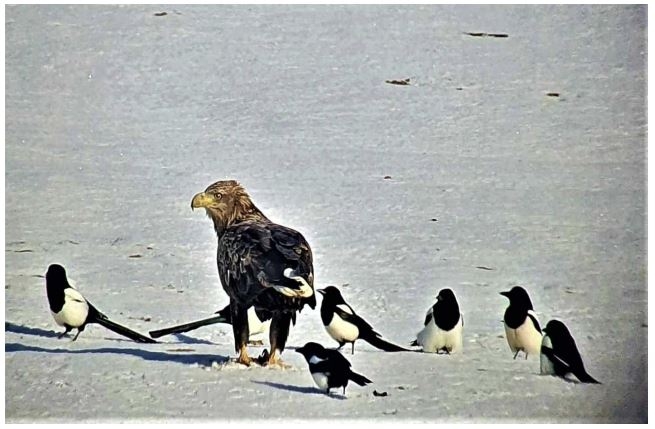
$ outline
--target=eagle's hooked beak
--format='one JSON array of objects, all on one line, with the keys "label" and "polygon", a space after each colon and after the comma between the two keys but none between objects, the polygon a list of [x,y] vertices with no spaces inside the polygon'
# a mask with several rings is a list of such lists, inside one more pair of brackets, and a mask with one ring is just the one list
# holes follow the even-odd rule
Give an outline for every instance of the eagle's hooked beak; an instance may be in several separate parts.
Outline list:
[{"label": "eagle's hooked beak", "polygon": [[205,192],[202,192],[197,194],[192,198],[191,205],[192,210],[196,208],[206,208],[210,206],[214,201],[211,195],[206,194]]}]

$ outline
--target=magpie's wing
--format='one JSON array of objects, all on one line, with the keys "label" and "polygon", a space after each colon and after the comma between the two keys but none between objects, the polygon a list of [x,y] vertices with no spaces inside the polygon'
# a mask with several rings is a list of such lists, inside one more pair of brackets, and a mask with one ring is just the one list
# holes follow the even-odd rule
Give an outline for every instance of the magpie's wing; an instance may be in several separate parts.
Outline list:
[{"label": "magpie's wing", "polygon": [[88,312],[88,318],[93,318],[95,314],[103,317],[107,317],[95,308],[80,292],[75,289],[71,287],[64,288],[64,302],[68,309],[71,311]]},{"label": "magpie's wing", "polygon": [[351,307],[347,304],[338,304],[335,308],[335,312],[341,319],[354,325],[362,332],[371,332],[377,335],[379,335],[366,321],[357,315]]},{"label": "magpie's wing", "polygon": [[563,357],[559,355],[550,347],[542,346],[540,351],[549,358],[553,364],[555,368],[555,373],[562,376],[571,371],[570,365]]},{"label": "magpie's wing", "polygon": [[[558,364],[568,373],[569,372],[573,373],[582,383],[600,383],[586,372],[582,359],[574,339],[568,332],[567,332],[550,339],[553,343],[553,351],[549,353],[554,357],[550,360],[557,359]],[[544,352],[544,347],[542,347],[542,352]]]},{"label": "magpie's wing", "polygon": [[573,369],[584,368],[583,362],[575,341],[572,336],[569,335],[561,338],[557,338],[557,342],[553,341],[553,345],[561,359],[565,361]]},{"label": "magpie's wing", "polygon": [[425,319],[424,322],[424,326],[426,326],[432,321],[433,317],[433,310],[431,307],[426,313]]},{"label": "magpie's wing", "polygon": [[249,307],[257,300],[257,307],[274,311],[285,310],[299,310],[306,302],[314,309],[316,301],[315,295],[305,298],[288,297],[274,290],[273,286],[282,286],[291,289],[299,289],[298,281],[284,277],[284,271],[288,268],[292,269],[295,275],[303,278],[313,289],[313,266],[311,249],[302,234],[292,229],[272,223],[252,222],[244,222],[228,228],[220,239],[217,257],[219,273],[223,287],[230,297],[242,305]]},{"label": "magpie's wing", "polygon": [[83,296],[80,292],[75,289],[71,287],[68,287],[64,289],[64,298],[65,302],[69,302],[71,301],[79,303],[87,303],[86,299]]},{"label": "magpie's wing", "polygon": [[351,364],[339,351],[335,350],[325,349],[325,360],[321,363],[325,362],[328,367],[333,370],[337,369],[341,369],[350,368]]},{"label": "magpie's wing", "polygon": [[528,311],[528,316],[531,320],[534,326],[538,332],[542,333],[542,329],[541,331],[540,325],[535,313],[531,310]]}]

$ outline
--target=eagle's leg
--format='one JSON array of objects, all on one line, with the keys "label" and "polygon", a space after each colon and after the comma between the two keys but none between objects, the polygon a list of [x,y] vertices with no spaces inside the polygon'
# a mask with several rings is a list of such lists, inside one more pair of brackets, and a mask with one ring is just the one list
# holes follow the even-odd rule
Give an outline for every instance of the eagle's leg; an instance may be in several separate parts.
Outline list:
[{"label": "eagle's leg", "polygon": [[285,347],[289,332],[292,314],[290,313],[278,313],[273,316],[271,322],[269,336],[271,350],[267,365],[272,365],[285,367],[280,358],[281,353]]},{"label": "eagle's leg", "polygon": [[236,361],[249,367],[251,363],[251,359],[248,354],[247,349],[247,344],[249,337],[249,329],[247,313],[247,309],[241,306],[232,300],[230,303],[230,308],[232,319],[232,324],[235,342],[235,351],[240,354]]},{"label": "eagle's leg", "polygon": [[513,359],[515,360],[521,350],[522,349],[517,349],[517,350],[515,354]]}]

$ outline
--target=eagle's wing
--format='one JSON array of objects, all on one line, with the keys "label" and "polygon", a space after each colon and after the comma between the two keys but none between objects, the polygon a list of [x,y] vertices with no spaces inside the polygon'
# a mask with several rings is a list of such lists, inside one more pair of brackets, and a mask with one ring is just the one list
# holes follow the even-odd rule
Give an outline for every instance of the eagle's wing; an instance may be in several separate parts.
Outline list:
[{"label": "eagle's wing", "polygon": [[264,293],[268,299],[260,299],[257,306],[276,311],[284,301],[297,301],[291,306],[297,309],[303,308],[301,304],[308,303],[313,309],[316,301],[313,291],[313,270],[311,249],[302,235],[294,230],[274,223],[252,222],[244,222],[228,228],[219,240],[217,261],[222,284],[229,296],[247,307],[251,306]]}]

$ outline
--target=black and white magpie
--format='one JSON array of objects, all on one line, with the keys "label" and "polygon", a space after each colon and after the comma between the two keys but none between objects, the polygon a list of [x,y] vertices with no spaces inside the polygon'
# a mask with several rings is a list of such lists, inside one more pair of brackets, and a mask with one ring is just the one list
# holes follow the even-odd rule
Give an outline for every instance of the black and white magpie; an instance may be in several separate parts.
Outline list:
[{"label": "black and white magpie", "polygon": [[417,335],[417,339],[410,345],[417,346],[421,346],[424,352],[433,353],[438,353],[443,350],[446,354],[461,351],[463,342],[462,336],[463,326],[463,316],[460,312],[459,306],[454,293],[450,288],[441,289],[436,297],[437,301],[428,311],[424,323],[424,327]]},{"label": "black and white magpie", "polygon": [[[187,332],[208,325],[220,323],[232,324],[230,307],[229,304],[222,309],[214,313],[218,315],[196,321],[163,329],[150,331],[149,333],[152,338],[158,338],[165,335],[181,333]],[[262,321],[263,317],[258,316],[254,307],[250,307],[248,310],[249,342],[254,343],[258,342],[253,337],[259,334],[265,334],[268,330],[270,326],[270,320]]]},{"label": "black and white magpie", "polygon": [[514,354],[514,360],[520,351],[524,351],[526,360],[529,355],[538,355],[541,347],[542,335],[541,329],[537,318],[534,312],[532,303],[526,290],[520,286],[515,286],[509,291],[499,293],[509,299],[510,303],[504,314],[504,323],[506,336],[510,349]]},{"label": "black and white magpie", "polygon": [[352,371],[350,362],[338,351],[324,348],[322,345],[314,342],[308,342],[302,347],[295,350],[304,356],[309,366],[310,372],[315,383],[321,390],[325,390],[328,395],[330,393],[330,389],[342,387],[344,393],[350,379],[361,387],[373,382],[366,377]]},{"label": "black and white magpie", "polygon": [[79,330],[72,340],[76,340],[79,335],[85,328],[87,324],[96,323],[116,333],[141,343],[156,343],[156,341],[109,320],[106,315],[97,310],[94,306],[85,299],[82,294],[72,287],[68,282],[65,269],[59,264],[50,265],[46,274],[46,291],[50,309],[56,323],[65,327],[65,331],[58,337],[60,338],[75,328]]},{"label": "black and white magpie", "polygon": [[584,365],[576,344],[567,327],[560,321],[551,319],[543,330],[545,334],[541,344],[541,353],[540,360],[541,374],[553,375],[565,378],[567,374],[571,373],[577,377],[582,383],[600,383],[586,372]]},{"label": "black and white magpie", "polygon": [[375,331],[367,322],[356,314],[350,305],[346,303],[338,289],[334,286],[329,286],[325,288],[317,290],[323,297],[320,312],[323,325],[330,336],[339,343],[339,349],[346,343],[352,343],[352,354],[354,354],[354,344],[357,339],[362,339],[375,347],[384,351],[392,352],[401,351],[411,351],[402,347],[382,339],[380,334]]}]

